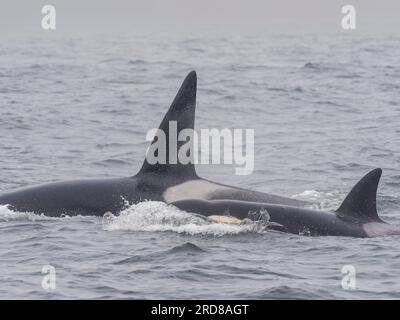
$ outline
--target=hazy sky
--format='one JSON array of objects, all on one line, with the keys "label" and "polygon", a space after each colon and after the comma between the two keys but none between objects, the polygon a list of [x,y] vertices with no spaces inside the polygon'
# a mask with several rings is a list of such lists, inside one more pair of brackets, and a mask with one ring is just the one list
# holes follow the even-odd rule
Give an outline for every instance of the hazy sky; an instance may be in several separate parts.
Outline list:
[{"label": "hazy sky", "polygon": [[357,32],[390,33],[399,33],[400,27],[400,0],[350,0],[346,1],[330,0],[240,0],[107,0],[0,0],[0,34],[9,36],[29,34],[40,34],[44,32],[41,28],[41,9],[44,4],[53,4],[57,11],[57,34],[65,34],[70,35],[92,33],[129,33],[134,32],[171,33],[176,34],[188,32],[200,32],[233,34],[243,32],[291,33],[296,32],[342,32],[340,22],[342,17],[341,6],[348,4],[355,5],[357,12]]}]

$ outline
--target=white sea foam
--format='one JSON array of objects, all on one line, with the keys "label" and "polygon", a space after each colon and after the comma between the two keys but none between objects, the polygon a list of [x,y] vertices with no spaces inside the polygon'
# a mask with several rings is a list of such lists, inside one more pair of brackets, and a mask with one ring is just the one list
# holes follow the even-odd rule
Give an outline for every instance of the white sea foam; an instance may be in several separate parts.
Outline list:
[{"label": "white sea foam", "polygon": [[[183,211],[171,205],[166,204],[162,202],[150,201],[146,201],[133,205],[128,205],[120,214],[114,215],[108,212],[103,217],[102,224],[104,230],[108,231],[121,230],[136,231],[163,232],[167,231],[181,233],[191,235],[211,235],[216,236],[231,235],[250,232],[256,233],[260,233],[265,231],[267,223],[247,221],[239,225],[226,223],[221,223],[209,221],[206,217]],[[45,221],[59,219],[73,219],[74,217],[67,216],[55,217],[49,217],[42,214],[39,215],[32,212],[20,212],[11,210],[7,205],[0,205],[0,222],[21,221]]]},{"label": "white sea foam", "polygon": [[311,203],[311,208],[316,209],[334,210],[338,208],[340,204],[343,199],[341,195],[337,193],[327,192],[321,192],[314,190],[306,190],[301,193],[293,195],[292,198],[307,201]]},{"label": "white sea foam", "polygon": [[37,215],[31,212],[20,212],[11,210],[7,205],[0,205],[0,221],[31,221],[44,220],[49,219],[49,218],[42,215]]},{"label": "white sea foam", "polygon": [[151,201],[147,201],[130,206],[124,210],[118,215],[114,215],[110,213],[106,213],[103,218],[103,229],[108,231],[119,230],[142,231],[148,231],[152,232],[161,231],[167,231],[193,235],[210,235],[217,236],[230,235],[249,232],[261,232],[265,231],[265,226],[260,223],[252,222],[237,225],[225,223],[218,223],[209,221],[204,217],[183,211],[171,205],[166,204],[162,202]]},{"label": "white sea foam", "polygon": [[[22,212],[11,210],[9,206],[7,205],[0,205],[0,222],[21,221],[30,221],[34,222],[39,221],[48,221],[55,220],[64,219],[68,220],[76,218],[84,218],[84,217],[80,215],[74,216],[62,215],[59,217],[50,217],[43,214],[36,214],[32,212]],[[90,216],[85,217],[90,219]]]}]

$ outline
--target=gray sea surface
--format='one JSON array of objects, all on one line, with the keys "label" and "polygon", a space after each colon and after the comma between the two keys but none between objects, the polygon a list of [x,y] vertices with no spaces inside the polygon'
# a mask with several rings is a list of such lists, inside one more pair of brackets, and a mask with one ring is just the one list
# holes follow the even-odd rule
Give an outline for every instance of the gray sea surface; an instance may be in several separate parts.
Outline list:
[{"label": "gray sea surface", "polygon": [[[144,140],[148,130],[159,125],[186,73],[194,69],[198,74],[197,128],[250,128],[255,130],[255,170],[250,176],[237,176],[232,166],[197,166],[200,176],[227,184],[311,201],[316,208],[336,209],[353,185],[372,168],[382,167],[383,174],[378,194],[378,210],[383,220],[400,225],[400,37],[387,35],[379,37],[338,35],[324,36],[282,34],[256,37],[153,38],[149,37],[34,38],[13,40],[0,43],[0,193],[20,187],[54,181],[83,178],[118,177],[134,175],[141,166],[148,143]],[[5,206],[0,206],[0,298],[44,299],[113,298],[136,299],[197,299],[280,299],[291,298],[314,299],[379,299],[400,297],[400,238],[396,236],[362,239],[339,237],[312,237],[280,233],[256,227],[209,223],[159,202],[145,202],[127,207],[119,216],[49,218],[24,212],[12,212]],[[356,289],[347,291],[342,288],[342,267],[350,264],[356,269]],[[56,289],[43,290],[44,265],[52,265],[56,271]]]}]

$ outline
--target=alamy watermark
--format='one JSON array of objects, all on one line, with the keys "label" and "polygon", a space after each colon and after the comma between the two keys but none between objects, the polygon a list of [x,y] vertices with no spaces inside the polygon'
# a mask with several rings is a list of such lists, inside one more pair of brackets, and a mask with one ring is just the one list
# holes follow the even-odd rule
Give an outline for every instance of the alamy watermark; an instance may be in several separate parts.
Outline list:
[{"label": "alamy watermark", "polygon": [[[344,30],[356,30],[356,10],[353,5],[347,4],[349,5],[345,5],[340,9],[343,16],[341,20],[341,25]],[[41,25],[44,30],[56,30],[56,8],[52,5],[47,4],[43,6],[41,10],[43,16],[41,20]]]},{"label": "alamy watermark", "polygon": [[341,270],[341,272],[343,275],[342,282],[341,280],[342,289],[347,290],[355,290],[356,288],[356,270],[354,266],[352,265],[344,265]]},{"label": "alamy watermark", "polygon": [[41,21],[41,25],[44,30],[55,30],[56,28],[56,10],[54,6],[52,5],[45,5],[44,7],[43,5],[41,12],[44,16],[43,16]]},{"label": "alamy watermark", "polygon": [[56,270],[54,266],[50,265],[44,265],[42,269],[42,274],[44,274],[44,276],[42,278],[41,285],[44,290],[55,290],[56,288]]},{"label": "alamy watermark", "polygon": [[344,16],[343,16],[341,21],[341,25],[344,30],[355,30],[356,28],[356,10],[354,6],[352,5],[346,5],[342,7],[341,12]]},{"label": "alamy watermark", "polygon": [[236,165],[235,172],[238,175],[248,175],[252,173],[254,169],[254,129],[201,129],[199,134],[194,130],[189,128],[178,131],[176,121],[169,121],[168,135],[161,129],[153,129],[149,130],[146,136],[146,141],[154,141],[149,147],[146,154],[146,159],[149,164],[196,164],[215,164]]}]

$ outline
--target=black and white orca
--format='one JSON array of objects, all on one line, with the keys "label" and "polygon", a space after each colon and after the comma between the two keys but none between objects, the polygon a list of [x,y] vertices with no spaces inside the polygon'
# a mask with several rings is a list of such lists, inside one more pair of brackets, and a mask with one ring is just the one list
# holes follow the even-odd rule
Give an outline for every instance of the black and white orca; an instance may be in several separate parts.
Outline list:
[{"label": "black and white orca", "polygon": [[[227,200],[231,199],[245,201],[296,206],[304,206],[305,202],[286,197],[278,196],[221,184],[200,178],[196,173],[194,164],[167,164],[149,164],[146,158],[141,169],[135,176],[120,178],[70,181],[51,183],[19,189],[0,195],[0,204],[9,206],[11,210],[41,214],[49,216],[74,215],[90,215],[101,216],[108,212],[115,214],[120,212],[125,207],[126,203],[133,204],[146,200],[161,201],[168,203],[186,199],[197,199],[208,200],[223,199]],[[184,129],[194,129],[196,100],[197,80],[196,72],[192,71],[188,74],[171,105],[159,128],[168,135],[170,121],[176,121],[178,133]],[[176,141],[178,149],[184,142]]]},{"label": "black and white orca", "polygon": [[[400,227],[388,224],[381,220],[377,214],[376,199],[378,185],[382,172],[380,168],[371,171],[356,184],[336,211],[323,211],[285,205],[233,200],[213,200],[191,199],[181,200],[171,203],[179,209],[209,217],[213,217],[213,221],[232,223],[239,223],[245,219],[258,220],[265,216],[269,229],[295,234],[302,234],[314,236],[338,236],[361,237],[371,237],[387,235],[400,235]],[[233,217],[232,222],[227,218]]]}]

